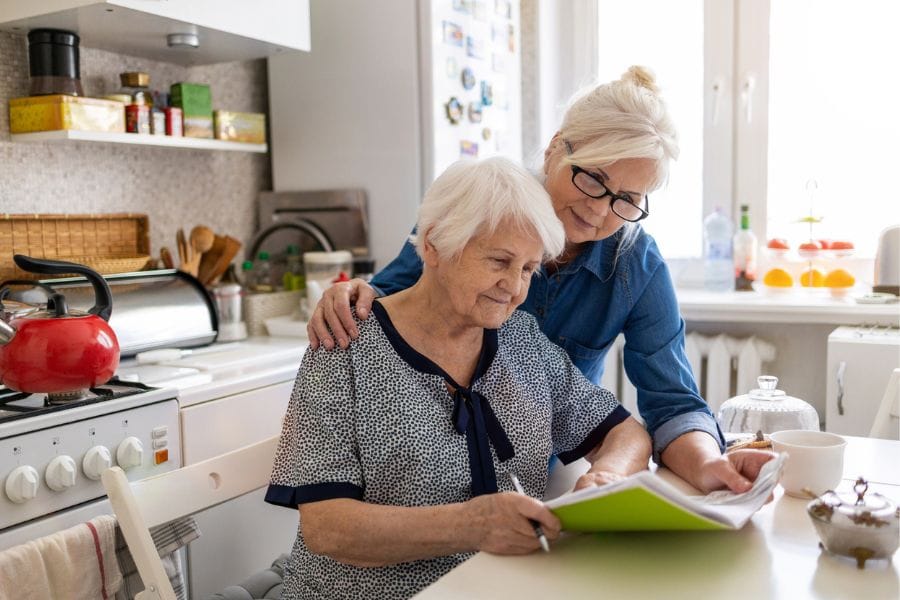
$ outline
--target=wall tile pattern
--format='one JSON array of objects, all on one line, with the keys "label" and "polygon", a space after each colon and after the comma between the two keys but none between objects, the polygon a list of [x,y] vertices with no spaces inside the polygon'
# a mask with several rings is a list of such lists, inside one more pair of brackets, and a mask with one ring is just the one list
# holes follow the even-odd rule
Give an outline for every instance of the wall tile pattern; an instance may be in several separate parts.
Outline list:
[{"label": "wall tile pattern", "polygon": [[[27,42],[26,36],[0,31],[0,189],[0,213],[83,213],[136,212],[149,214],[152,252],[156,255],[163,244],[175,250],[175,231],[202,223],[248,243],[255,229],[255,205],[258,192],[272,188],[269,155],[237,152],[208,151],[83,142],[49,143],[12,143],[9,136],[8,99],[29,94]],[[151,75],[151,88],[167,90],[170,84],[181,81],[210,83],[214,108],[268,113],[266,66],[265,59],[194,67],[186,67],[81,47],[81,77],[86,96],[99,96],[119,90],[119,72],[143,70]]]}]

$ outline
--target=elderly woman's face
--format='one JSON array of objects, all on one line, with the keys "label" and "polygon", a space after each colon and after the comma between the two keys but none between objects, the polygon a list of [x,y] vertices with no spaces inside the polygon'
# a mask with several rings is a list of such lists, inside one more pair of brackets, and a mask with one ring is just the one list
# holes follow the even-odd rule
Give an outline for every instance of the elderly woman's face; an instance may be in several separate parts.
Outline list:
[{"label": "elderly woman's face", "polygon": [[532,276],[540,265],[543,253],[543,246],[536,236],[510,224],[501,224],[494,234],[475,237],[467,244],[458,260],[438,260],[435,271],[453,311],[470,325],[493,329],[499,328],[526,298]]},{"label": "elderly woman's face", "polygon": [[[569,165],[561,165],[560,160],[565,154],[562,142],[557,138],[545,161],[545,188],[550,195],[557,215],[564,225],[567,241],[576,244],[604,239],[618,231],[625,222],[611,210],[609,198],[594,199],[579,190],[572,182],[572,171]],[[623,159],[601,169],[583,165],[579,165],[602,181],[611,192],[622,194],[629,194],[638,199],[646,194],[656,174],[654,161],[643,159]]]}]

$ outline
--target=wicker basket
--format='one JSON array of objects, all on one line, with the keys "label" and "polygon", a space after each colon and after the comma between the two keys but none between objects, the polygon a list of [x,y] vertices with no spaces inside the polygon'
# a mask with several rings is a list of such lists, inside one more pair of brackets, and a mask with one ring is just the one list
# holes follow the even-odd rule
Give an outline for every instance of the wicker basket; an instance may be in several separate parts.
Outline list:
[{"label": "wicker basket", "polygon": [[57,215],[26,215],[0,214],[0,281],[11,279],[38,279],[46,276],[21,271],[13,261],[13,254],[23,254],[31,257],[61,260],[85,265],[103,274],[110,274],[142,270],[149,260],[149,219],[145,214]]},{"label": "wicker basket", "polygon": [[265,320],[274,317],[292,314],[300,308],[300,303],[304,296],[303,291],[280,291],[267,293],[249,293],[243,297],[243,311],[249,334],[253,336],[263,336],[267,335]]}]

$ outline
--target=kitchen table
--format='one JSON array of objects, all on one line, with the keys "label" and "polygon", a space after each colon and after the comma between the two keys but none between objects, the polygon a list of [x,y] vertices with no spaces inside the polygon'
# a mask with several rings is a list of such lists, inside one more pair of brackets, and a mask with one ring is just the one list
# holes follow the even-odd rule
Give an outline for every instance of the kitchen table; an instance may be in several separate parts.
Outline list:
[{"label": "kitchen table", "polygon": [[[786,496],[779,485],[773,501],[765,506],[739,531],[711,532],[629,532],[592,535],[568,534],[553,544],[550,554],[536,552],[526,556],[497,556],[482,551],[415,597],[423,599],[478,598],[708,598],[790,598],[855,598],[876,599],[900,597],[896,552],[891,560],[869,562],[864,570],[858,570],[854,560],[825,554],[818,549],[818,538],[805,509],[807,501]],[[880,492],[896,502],[900,500],[900,442],[845,436],[848,441],[845,457],[844,478],[837,491],[849,491],[858,475],[871,480],[870,490]]]}]

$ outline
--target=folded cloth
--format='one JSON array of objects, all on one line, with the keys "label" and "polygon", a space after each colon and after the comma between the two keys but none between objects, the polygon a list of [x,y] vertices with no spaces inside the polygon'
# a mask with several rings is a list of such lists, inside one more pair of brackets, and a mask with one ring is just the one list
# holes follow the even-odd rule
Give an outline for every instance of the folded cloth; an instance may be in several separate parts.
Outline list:
[{"label": "folded cloth", "polygon": [[281,598],[283,588],[284,562],[289,559],[289,555],[282,553],[272,564],[269,568],[254,574],[238,585],[229,586],[221,592],[210,595],[204,600],[277,600]]},{"label": "folded cloth", "polygon": [[[200,536],[200,530],[195,520],[191,517],[183,517],[150,529],[151,536],[167,575],[178,599],[186,600],[186,588],[184,578],[184,569],[177,551]],[[123,584],[116,596],[116,600],[131,600],[145,588],[123,535],[117,526],[115,532],[116,542],[115,546],[116,554],[123,578]]]},{"label": "folded cloth", "polygon": [[46,600],[109,599],[118,591],[122,583],[122,576],[116,560],[115,545],[116,520],[112,516],[104,515],[76,526],[0,552],[0,600]]}]

